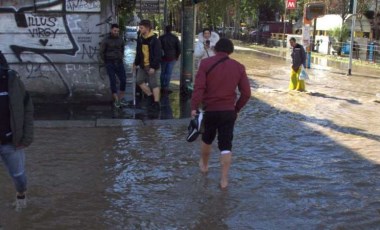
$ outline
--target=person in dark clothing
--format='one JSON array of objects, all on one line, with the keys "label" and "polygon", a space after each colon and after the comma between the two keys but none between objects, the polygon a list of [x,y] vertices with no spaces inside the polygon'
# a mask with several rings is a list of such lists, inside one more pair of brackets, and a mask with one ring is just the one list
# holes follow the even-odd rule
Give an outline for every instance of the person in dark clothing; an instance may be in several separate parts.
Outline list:
[{"label": "person in dark clothing", "polygon": [[[237,115],[247,102],[251,96],[250,84],[244,66],[235,60],[228,58],[234,49],[233,43],[229,39],[223,38],[216,43],[215,47],[216,55],[202,60],[195,78],[194,90],[191,101],[191,116],[195,117],[200,106],[202,105],[205,111],[204,116],[204,131],[202,135],[201,152],[201,158],[199,164],[201,172],[208,172],[208,163],[211,150],[211,145],[218,134],[218,146],[221,153],[220,161],[221,163],[221,173],[220,188],[225,189],[228,185],[228,172],[230,167],[232,155],[232,143],[234,126]],[[236,89],[240,91],[240,95],[237,99]]]},{"label": "person in dark clothing", "polygon": [[30,145],[33,140],[33,106],[32,101],[17,73],[14,71],[9,69],[5,58],[0,51],[0,135],[0,156],[11,177],[12,178],[17,192],[15,205],[17,212],[26,207],[26,197],[27,183],[25,169],[25,157],[24,148]]},{"label": "person in dark clothing", "polygon": [[[118,24],[112,24],[110,33],[102,42],[100,48],[100,57],[101,61],[105,64],[106,68],[109,78],[111,91],[114,103],[114,106],[118,108],[122,106],[127,104],[124,99],[126,86],[126,75],[124,65],[124,53],[125,43],[123,39],[119,35],[120,30]],[[120,89],[118,93],[116,84],[116,75],[119,79],[120,83]]]},{"label": "person in dark clothing", "polygon": [[[156,111],[160,110],[160,88],[158,84],[158,79],[160,75],[160,65],[162,53],[160,41],[157,36],[152,30],[151,22],[148,20],[141,20],[139,27],[140,35],[137,40],[136,53],[135,60],[133,66],[133,72],[138,67],[136,83],[147,96],[148,96],[152,110]],[[145,84],[148,83],[149,85]]]},{"label": "person in dark clothing", "polygon": [[170,82],[173,69],[175,64],[179,57],[181,53],[180,41],[176,35],[172,34],[172,27],[173,26],[169,25],[165,27],[166,33],[159,38],[161,43],[163,54],[161,64],[161,74],[160,78],[161,86],[161,91],[164,93],[170,93],[172,92],[169,87]]},{"label": "person in dark clothing", "polygon": [[289,42],[292,48],[291,58],[292,58],[291,76],[289,86],[289,90],[305,91],[305,81],[299,79],[300,74],[302,69],[301,66],[306,67],[306,53],[304,47],[296,42],[296,40],[294,37],[290,38]]}]

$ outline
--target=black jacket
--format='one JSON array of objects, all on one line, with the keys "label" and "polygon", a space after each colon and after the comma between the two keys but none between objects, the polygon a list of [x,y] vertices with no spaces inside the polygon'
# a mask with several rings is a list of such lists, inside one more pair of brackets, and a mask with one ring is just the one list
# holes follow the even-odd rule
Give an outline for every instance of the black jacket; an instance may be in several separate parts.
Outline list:
[{"label": "black jacket", "polygon": [[303,46],[297,43],[295,47],[292,50],[291,56],[292,58],[292,67],[294,70],[298,70],[301,65],[305,66],[306,64],[306,53]]},{"label": "black jacket", "polygon": [[34,110],[32,101],[21,80],[19,75],[14,71],[9,69],[8,70],[9,66],[5,58],[0,51],[0,65],[4,68],[6,68],[5,73],[8,79],[9,106],[10,112],[10,123],[12,134],[12,141],[15,146],[21,145],[28,146],[32,143],[33,139],[33,116]]},{"label": "black jacket", "polygon": [[156,69],[156,70],[160,68],[160,64],[162,55],[161,44],[159,39],[158,39],[156,34],[145,39],[142,35],[139,36],[137,40],[136,55],[134,63],[137,66],[141,66],[139,67],[144,68],[144,55],[142,51],[142,45],[144,44],[148,45],[149,49],[149,58],[150,68]]},{"label": "black jacket", "polygon": [[102,42],[100,48],[100,58],[103,63],[108,62],[106,61],[111,61],[111,62],[123,60],[124,56],[124,52],[125,44],[124,40],[120,37],[113,37],[109,34]]},{"label": "black jacket", "polygon": [[159,37],[161,43],[163,54],[163,60],[171,60],[178,59],[181,53],[180,41],[179,41],[178,37],[171,33],[167,33]]}]

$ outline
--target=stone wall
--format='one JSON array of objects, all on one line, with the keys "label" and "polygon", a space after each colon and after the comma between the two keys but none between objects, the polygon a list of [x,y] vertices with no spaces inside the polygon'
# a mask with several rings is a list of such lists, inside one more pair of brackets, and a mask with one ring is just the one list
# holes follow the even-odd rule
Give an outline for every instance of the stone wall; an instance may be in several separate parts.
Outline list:
[{"label": "stone wall", "polygon": [[0,49],[5,55],[12,69],[18,71],[28,90],[34,95],[46,95],[46,98],[57,95],[63,95],[67,98],[80,95],[95,95],[100,96],[108,94],[108,78],[104,69],[99,66],[98,55],[100,42],[109,29],[109,24],[115,22],[116,18],[113,10],[113,1],[97,0],[1,0],[0,4]]}]

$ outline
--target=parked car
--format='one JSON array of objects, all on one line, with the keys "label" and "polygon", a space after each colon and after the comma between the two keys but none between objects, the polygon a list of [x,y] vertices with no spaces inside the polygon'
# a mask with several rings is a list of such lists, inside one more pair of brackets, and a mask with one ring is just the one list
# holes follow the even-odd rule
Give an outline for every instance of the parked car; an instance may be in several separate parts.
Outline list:
[{"label": "parked car", "polygon": [[138,34],[138,26],[126,26],[124,35],[124,39],[127,40],[137,40]]}]

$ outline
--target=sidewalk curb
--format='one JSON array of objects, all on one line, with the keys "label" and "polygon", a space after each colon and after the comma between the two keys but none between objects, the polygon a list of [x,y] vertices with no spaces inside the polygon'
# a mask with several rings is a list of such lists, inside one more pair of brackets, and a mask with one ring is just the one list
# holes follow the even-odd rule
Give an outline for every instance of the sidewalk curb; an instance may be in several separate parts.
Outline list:
[{"label": "sidewalk curb", "polygon": [[38,120],[34,121],[34,127],[37,128],[93,128],[116,127],[139,126],[144,126],[167,125],[172,125],[176,126],[181,125],[187,125],[190,118],[184,118],[180,119],[156,120],[146,120],[124,119],[107,119],[85,120]]}]

